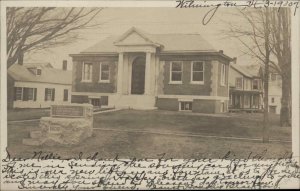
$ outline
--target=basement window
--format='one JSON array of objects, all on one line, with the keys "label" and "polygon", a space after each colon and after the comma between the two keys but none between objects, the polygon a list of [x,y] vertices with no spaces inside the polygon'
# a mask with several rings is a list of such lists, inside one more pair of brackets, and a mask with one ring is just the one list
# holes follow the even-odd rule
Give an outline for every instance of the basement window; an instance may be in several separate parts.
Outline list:
[{"label": "basement window", "polygon": [[186,101],[182,102],[178,102],[180,103],[179,106],[180,111],[192,111],[192,102],[189,102]]}]

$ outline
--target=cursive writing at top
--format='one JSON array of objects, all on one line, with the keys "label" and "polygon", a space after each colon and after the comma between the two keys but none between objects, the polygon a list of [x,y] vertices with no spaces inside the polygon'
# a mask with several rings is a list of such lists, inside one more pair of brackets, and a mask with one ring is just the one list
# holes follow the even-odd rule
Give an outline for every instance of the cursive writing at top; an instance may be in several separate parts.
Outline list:
[{"label": "cursive writing at top", "polygon": [[299,7],[300,2],[297,0],[277,0],[273,1],[267,0],[251,0],[236,2],[238,1],[231,1],[227,0],[222,2],[223,3],[211,1],[205,1],[185,0],[176,0],[176,4],[175,8],[211,8],[205,14],[202,20],[202,25],[207,25],[212,19],[215,15],[219,7],[241,7],[245,8],[250,7],[248,8],[277,7],[279,12],[282,7],[285,7],[294,8],[294,17],[296,14],[296,12]]}]

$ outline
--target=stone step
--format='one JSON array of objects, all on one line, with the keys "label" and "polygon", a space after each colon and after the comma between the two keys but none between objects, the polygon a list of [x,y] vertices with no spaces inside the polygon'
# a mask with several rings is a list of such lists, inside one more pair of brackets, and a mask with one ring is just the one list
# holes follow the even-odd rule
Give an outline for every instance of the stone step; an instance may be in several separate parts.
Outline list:
[{"label": "stone step", "polygon": [[30,133],[30,137],[34,139],[37,139],[41,137],[42,136],[42,132],[40,131],[31,131]]},{"label": "stone step", "polygon": [[24,145],[34,146],[38,146],[41,145],[41,141],[38,139],[30,138],[26,138],[28,139],[23,139],[22,142]]}]

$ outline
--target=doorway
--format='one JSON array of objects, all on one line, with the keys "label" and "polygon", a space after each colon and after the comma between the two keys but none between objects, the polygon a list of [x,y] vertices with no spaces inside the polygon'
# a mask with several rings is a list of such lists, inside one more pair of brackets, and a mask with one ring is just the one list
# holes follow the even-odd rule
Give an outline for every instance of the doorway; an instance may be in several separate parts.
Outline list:
[{"label": "doorway", "polygon": [[131,94],[144,94],[145,86],[145,57],[138,57],[133,61],[132,65],[131,88]]}]

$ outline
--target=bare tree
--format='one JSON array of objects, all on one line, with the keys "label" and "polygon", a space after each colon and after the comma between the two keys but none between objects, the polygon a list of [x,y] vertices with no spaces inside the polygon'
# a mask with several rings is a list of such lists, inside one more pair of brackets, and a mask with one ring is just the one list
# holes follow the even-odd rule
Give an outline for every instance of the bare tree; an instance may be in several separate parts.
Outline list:
[{"label": "bare tree", "polygon": [[263,9],[252,9],[247,11],[243,10],[239,10],[238,15],[243,17],[245,21],[248,25],[246,27],[230,23],[229,33],[227,32],[230,36],[235,38],[239,40],[247,49],[246,53],[259,60],[264,66],[263,80],[264,88],[263,101],[264,99],[264,112],[263,135],[263,142],[269,142],[269,122],[268,107],[269,75],[269,68],[270,66],[274,68],[277,66],[271,59],[272,48],[270,44],[271,37],[270,18],[269,8],[265,8]]},{"label": "bare tree", "polygon": [[282,94],[281,105],[280,120],[281,126],[291,126],[290,118],[291,120],[291,43],[291,12],[289,8],[274,8],[271,14],[271,23],[270,23],[272,30],[272,38],[271,42],[274,49],[272,49],[272,53],[276,56],[279,69],[280,73],[282,77]]},{"label": "bare tree", "polygon": [[103,8],[62,8],[48,7],[36,8],[10,7],[6,9],[7,21],[7,67],[8,67],[17,62],[22,64],[23,60],[24,54],[34,50],[43,49],[67,44],[73,42],[78,38],[78,34],[76,31],[99,25],[95,23],[92,25],[92,21]]},{"label": "bare tree", "polygon": [[248,25],[247,27],[238,25],[234,23],[229,24],[230,28],[227,34],[239,40],[247,50],[245,53],[250,55],[261,61],[261,63],[265,65],[264,86],[264,101],[265,117],[268,109],[267,99],[268,91],[267,92],[268,80],[267,82],[269,68],[282,76],[282,94],[280,118],[281,126],[285,126],[290,125],[291,104],[291,52],[290,41],[291,33],[290,10],[287,8],[256,8],[258,9],[240,10],[238,11],[238,15],[242,17]]}]

